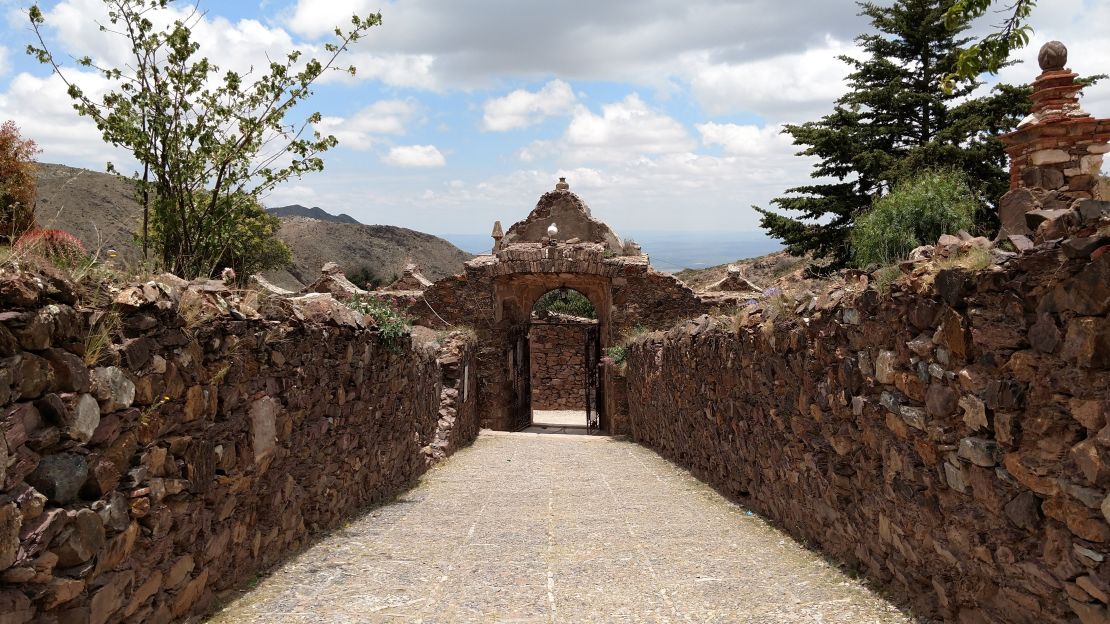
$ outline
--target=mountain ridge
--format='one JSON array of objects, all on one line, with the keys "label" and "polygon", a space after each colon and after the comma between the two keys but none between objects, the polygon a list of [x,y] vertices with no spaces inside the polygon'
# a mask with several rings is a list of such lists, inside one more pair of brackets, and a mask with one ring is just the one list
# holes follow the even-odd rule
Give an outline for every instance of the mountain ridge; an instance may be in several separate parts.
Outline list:
[{"label": "mountain ridge", "polygon": [[[284,217],[277,236],[290,246],[294,262],[286,268],[262,273],[265,278],[282,287],[298,290],[317,278],[324,263],[335,262],[350,276],[384,282],[401,273],[406,263],[415,262],[429,279],[435,280],[462,272],[464,263],[473,257],[442,238],[398,226],[361,224],[347,215],[336,216],[318,208],[306,210],[313,215],[316,210],[331,218],[323,219],[299,215]],[[113,261],[123,267],[137,266],[142,258],[142,251],[134,233],[141,228],[142,209],[126,180],[118,176],[58,164],[38,163],[36,216],[41,227],[63,229],[78,237],[90,252],[106,258],[110,249],[118,255]]]},{"label": "mountain ridge", "polygon": [[270,214],[280,218],[297,217],[302,217],[347,224],[361,225],[362,223],[344,212],[337,215],[328,212],[319,207],[308,207],[298,204],[292,204],[290,205],[265,209]]}]

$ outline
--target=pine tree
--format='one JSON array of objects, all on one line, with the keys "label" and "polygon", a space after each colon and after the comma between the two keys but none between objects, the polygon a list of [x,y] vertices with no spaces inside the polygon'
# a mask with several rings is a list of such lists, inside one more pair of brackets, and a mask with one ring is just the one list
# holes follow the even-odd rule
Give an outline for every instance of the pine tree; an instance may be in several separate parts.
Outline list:
[{"label": "pine tree", "polygon": [[861,1],[862,14],[870,18],[875,31],[856,38],[867,57],[861,60],[848,56],[839,57],[854,69],[848,78],[849,91],[836,101],[833,112],[819,120],[785,127],[797,146],[805,146],[798,154],[820,158],[810,176],[818,182],[786,190],[786,195],[771,202],[780,209],[801,214],[795,218],[755,206],[762,215],[761,225],[773,237],[784,241],[788,253],[828,259],[830,269],[845,265],[851,256],[847,237],[856,216],[870,208],[873,198],[886,193],[900,178],[929,167],[951,167],[966,172],[972,187],[984,200],[997,198],[1007,183],[1004,153],[996,135],[1013,127],[1028,112],[1028,89],[999,86],[988,96],[966,100],[981,83],[968,81],[946,92],[941,80],[953,70],[961,46],[969,40],[959,35],[968,28],[965,22],[950,30],[944,19],[954,0],[897,0],[889,7]]}]

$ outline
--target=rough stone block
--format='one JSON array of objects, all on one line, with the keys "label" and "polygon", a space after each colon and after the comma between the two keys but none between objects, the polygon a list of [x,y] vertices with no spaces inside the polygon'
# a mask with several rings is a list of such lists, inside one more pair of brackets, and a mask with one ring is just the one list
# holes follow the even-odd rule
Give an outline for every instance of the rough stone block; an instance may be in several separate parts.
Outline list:
[{"label": "rough stone block", "polygon": [[47,497],[53,502],[64,505],[75,500],[88,475],[88,465],[85,456],[68,453],[62,453],[42,458],[35,469],[26,479],[29,484]]},{"label": "rough stone block", "polygon": [[281,410],[281,404],[272,397],[265,397],[254,402],[251,406],[249,416],[251,425],[252,443],[255,463],[259,462],[273,454],[277,441],[277,434],[276,419]]}]

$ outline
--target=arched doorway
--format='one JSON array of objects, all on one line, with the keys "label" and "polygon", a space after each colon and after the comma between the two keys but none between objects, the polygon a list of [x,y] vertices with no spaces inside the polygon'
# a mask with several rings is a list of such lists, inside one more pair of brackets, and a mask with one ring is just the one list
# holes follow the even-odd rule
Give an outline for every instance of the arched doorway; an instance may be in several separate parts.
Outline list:
[{"label": "arched doorway", "polygon": [[[607,347],[611,304],[611,281],[607,276],[561,273],[546,274],[516,273],[503,276],[494,281],[499,313],[497,321],[508,340],[505,344],[507,429],[522,430],[533,426],[533,397],[550,397],[552,388],[543,386],[551,376],[533,376],[533,337],[547,342],[555,324],[576,325],[582,340],[572,337],[582,356],[577,360],[583,366],[575,377],[583,382],[578,394],[581,399],[578,409],[582,415],[581,426],[589,432],[608,430],[604,402],[604,379],[599,370],[601,352]],[[559,385],[566,386],[574,381],[564,381]]]},{"label": "arched doorway", "polygon": [[537,431],[571,433],[592,433],[599,431],[602,400],[602,387],[599,366],[601,355],[600,327],[597,312],[587,296],[571,288],[561,287],[549,291],[538,298],[532,308],[528,333],[529,357],[531,425]]}]

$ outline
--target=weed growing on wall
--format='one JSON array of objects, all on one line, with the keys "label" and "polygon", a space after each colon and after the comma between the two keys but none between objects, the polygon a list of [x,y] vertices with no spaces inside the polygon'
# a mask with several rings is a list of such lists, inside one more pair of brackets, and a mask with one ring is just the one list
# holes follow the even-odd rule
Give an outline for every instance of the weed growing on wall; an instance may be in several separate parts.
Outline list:
[{"label": "weed growing on wall", "polygon": [[411,320],[400,312],[389,302],[369,297],[355,296],[346,303],[349,307],[360,313],[371,317],[378,328],[381,339],[393,352],[400,352],[400,339],[409,333],[411,326]]},{"label": "weed growing on wall", "polygon": [[627,348],[621,344],[616,346],[611,346],[606,349],[606,354],[611,360],[613,364],[618,366],[625,363],[627,355]]}]

